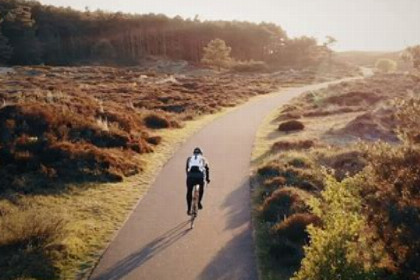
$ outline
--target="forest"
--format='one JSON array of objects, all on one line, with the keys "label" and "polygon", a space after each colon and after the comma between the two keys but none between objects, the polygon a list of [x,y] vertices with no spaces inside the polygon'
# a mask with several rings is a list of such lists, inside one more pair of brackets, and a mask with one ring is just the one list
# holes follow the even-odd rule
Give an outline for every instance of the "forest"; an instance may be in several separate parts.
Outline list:
[{"label": "forest", "polygon": [[224,40],[232,50],[231,57],[238,61],[263,61],[273,68],[292,67],[296,68],[314,65],[331,56],[330,44],[335,41],[328,37],[325,43],[319,44],[316,39],[304,36],[296,38],[288,38],[286,31],[279,26],[271,23],[255,23],[236,21],[202,21],[197,17],[193,19],[184,19],[179,16],[171,18],[161,14],[128,14],[86,10],[82,12],[67,8],[42,5],[35,1],[13,0],[0,0],[0,65],[32,65],[36,64],[59,65],[101,64],[128,65],[139,65],[143,59],[152,56],[162,57],[173,60],[185,60],[194,64],[199,63],[203,55],[203,48],[212,40],[218,38]]}]

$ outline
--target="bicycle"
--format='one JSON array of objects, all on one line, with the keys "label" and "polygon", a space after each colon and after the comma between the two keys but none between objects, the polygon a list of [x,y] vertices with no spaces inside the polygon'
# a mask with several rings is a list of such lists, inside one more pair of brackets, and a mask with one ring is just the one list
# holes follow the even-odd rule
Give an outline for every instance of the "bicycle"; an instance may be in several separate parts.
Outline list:
[{"label": "bicycle", "polygon": [[193,229],[194,227],[194,222],[198,215],[198,211],[199,195],[199,190],[200,186],[201,185],[197,184],[193,187],[193,192],[192,201],[190,225],[190,229]]}]

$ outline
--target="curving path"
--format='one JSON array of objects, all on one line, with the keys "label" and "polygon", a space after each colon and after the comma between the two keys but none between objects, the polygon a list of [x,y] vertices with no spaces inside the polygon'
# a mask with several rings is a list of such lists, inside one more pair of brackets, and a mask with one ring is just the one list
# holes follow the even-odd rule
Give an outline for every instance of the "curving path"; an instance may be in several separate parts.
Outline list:
[{"label": "curving path", "polygon": [[[258,279],[251,226],[250,191],[248,180],[251,153],[257,128],[266,114],[305,91],[318,89],[326,86],[330,83],[314,85],[289,89],[260,98],[246,104],[209,124],[186,142],[165,165],[147,195],[143,198],[106,251],[90,278],[95,280],[116,279],[176,280],[203,279],[219,279]],[[205,190],[203,202],[204,209],[200,213],[193,230],[189,230],[185,199],[185,161],[195,146],[201,146],[210,163],[212,183]]]}]

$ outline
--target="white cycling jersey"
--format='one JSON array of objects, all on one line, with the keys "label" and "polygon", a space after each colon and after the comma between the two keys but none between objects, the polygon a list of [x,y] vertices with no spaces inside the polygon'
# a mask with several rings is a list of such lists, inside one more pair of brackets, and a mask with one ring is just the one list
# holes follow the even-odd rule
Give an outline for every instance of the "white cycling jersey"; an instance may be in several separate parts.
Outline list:
[{"label": "white cycling jersey", "polygon": [[[197,154],[199,155],[194,155],[190,157],[188,164],[188,172],[192,171],[192,169],[197,169],[201,172],[204,172],[205,170],[205,162],[204,158],[201,155]],[[197,168],[194,168],[195,167]]]}]

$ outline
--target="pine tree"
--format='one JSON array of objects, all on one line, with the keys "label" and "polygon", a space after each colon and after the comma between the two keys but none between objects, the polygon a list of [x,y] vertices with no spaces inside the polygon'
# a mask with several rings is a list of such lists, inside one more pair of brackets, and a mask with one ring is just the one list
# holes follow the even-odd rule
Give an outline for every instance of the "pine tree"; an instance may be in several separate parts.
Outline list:
[{"label": "pine tree", "polygon": [[210,41],[208,45],[204,48],[204,53],[203,57],[201,61],[204,64],[211,66],[215,66],[219,70],[222,68],[228,68],[230,64],[231,60],[230,53],[231,52],[231,48],[230,47],[226,45],[225,41],[224,41],[220,39],[213,39],[215,40]]}]

